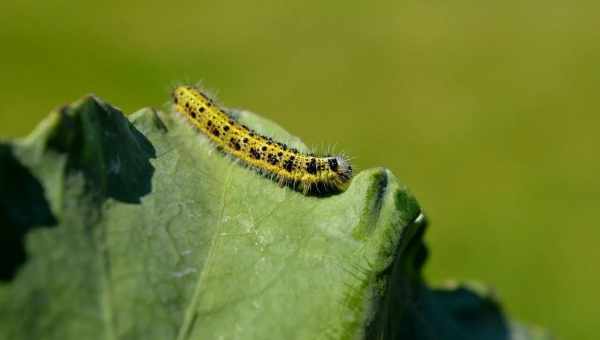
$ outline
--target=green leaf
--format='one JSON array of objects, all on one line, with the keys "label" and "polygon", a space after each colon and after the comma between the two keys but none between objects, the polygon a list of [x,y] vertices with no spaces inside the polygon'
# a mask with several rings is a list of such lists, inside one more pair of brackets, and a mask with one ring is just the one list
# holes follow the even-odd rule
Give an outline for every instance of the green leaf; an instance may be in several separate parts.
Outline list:
[{"label": "green leaf", "polygon": [[[361,171],[346,192],[325,198],[307,196],[283,187],[226,157],[175,114],[144,109],[126,118],[116,109],[94,97],[90,97],[52,113],[27,139],[0,145],[0,218],[3,248],[6,252],[0,270],[0,335],[6,339],[464,339],[509,339],[509,326],[496,303],[468,291],[439,293],[426,287],[419,272],[427,254],[422,239],[426,225],[416,200],[389,170],[381,168]],[[248,112],[236,112],[239,120],[263,133],[307,151],[304,145],[275,124]]]}]

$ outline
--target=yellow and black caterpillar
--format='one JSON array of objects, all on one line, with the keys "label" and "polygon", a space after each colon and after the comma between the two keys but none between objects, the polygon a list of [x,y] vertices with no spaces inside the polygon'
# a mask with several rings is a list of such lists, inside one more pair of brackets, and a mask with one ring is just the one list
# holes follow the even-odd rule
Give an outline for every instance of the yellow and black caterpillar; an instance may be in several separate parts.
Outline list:
[{"label": "yellow and black caterpillar", "polygon": [[259,134],[238,122],[222,109],[216,106],[210,98],[195,87],[189,86],[179,86],[172,92],[176,111],[184,115],[190,123],[204,134],[224,152],[240,160],[245,164],[274,179],[281,185],[286,185],[298,189],[304,194],[338,192],[345,190],[352,177],[352,168],[348,160],[342,155],[320,157],[312,154],[305,154],[280,142],[275,141],[271,138]]}]

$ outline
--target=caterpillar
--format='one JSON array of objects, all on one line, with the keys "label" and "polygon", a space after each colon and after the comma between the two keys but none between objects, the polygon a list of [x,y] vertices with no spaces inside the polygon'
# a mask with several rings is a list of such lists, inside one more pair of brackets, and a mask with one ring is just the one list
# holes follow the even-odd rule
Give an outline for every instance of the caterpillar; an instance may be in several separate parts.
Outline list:
[{"label": "caterpillar", "polygon": [[274,179],[279,185],[291,187],[305,194],[318,194],[337,193],[345,190],[352,177],[352,167],[347,158],[341,155],[327,156],[317,156],[313,154],[305,154],[283,143],[275,141],[271,137],[264,136],[241,124],[223,109],[217,106],[212,99],[197,88],[192,86],[177,86],[172,94],[175,110],[183,115],[189,123],[211,140],[220,150],[270,178]]}]

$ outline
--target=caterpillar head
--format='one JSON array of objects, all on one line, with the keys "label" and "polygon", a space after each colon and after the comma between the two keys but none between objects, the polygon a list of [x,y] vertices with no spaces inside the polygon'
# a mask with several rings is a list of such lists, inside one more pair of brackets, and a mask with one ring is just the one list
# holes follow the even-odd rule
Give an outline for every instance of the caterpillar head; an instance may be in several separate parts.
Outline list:
[{"label": "caterpillar head", "polygon": [[341,155],[337,155],[329,158],[328,163],[331,170],[335,172],[338,176],[339,180],[343,183],[347,182],[351,179],[353,174],[351,165],[348,159]]}]

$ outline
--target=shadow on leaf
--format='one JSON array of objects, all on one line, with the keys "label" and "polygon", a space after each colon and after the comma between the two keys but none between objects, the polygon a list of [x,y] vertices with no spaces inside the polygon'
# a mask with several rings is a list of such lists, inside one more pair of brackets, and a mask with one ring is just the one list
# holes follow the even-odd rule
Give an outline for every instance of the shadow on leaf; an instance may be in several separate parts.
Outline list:
[{"label": "shadow on leaf", "polygon": [[0,143],[0,248],[2,252],[0,263],[0,281],[7,281],[12,279],[20,266],[26,261],[25,241],[25,235],[31,230],[36,228],[53,226],[57,223],[44,196],[44,189],[38,180],[14,157],[11,147]]},{"label": "shadow on leaf", "polygon": [[399,245],[398,253],[392,265],[384,275],[391,275],[390,282],[383,297],[382,306],[367,329],[366,339],[405,340],[507,340],[511,338],[508,323],[500,306],[492,297],[479,294],[463,285],[452,289],[433,289],[427,286],[421,276],[421,269],[427,259],[427,249],[422,241],[427,223],[424,219],[420,226],[412,237],[405,237],[406,242]]},{"label": "shadow on leaf", "polygon": [[148,160],[156,157],[155,149],[145,136],[134,127],[120,111],[94,97],[90,96],[77,105],[63,108],[60,112],[60,122],[49,142],[49,146],[60,152],[68,154],[67,171],[80,171],[84,174],[88,189],[99,198],[110,198],[127,203],[140,203],[141,197],[151,192],[151,180],[155,169]]},{"label": "shadow on leaf", "polygon": [[[67,155],[67,163],[65,176],[80,173],[85,177],[86,192],[98,202],[108,198],[126,203],[139,204],[142,197],[152,191],[151,179],[155,171],[149,160],[156,157],[155,149],[145,136],[134,127],[120,111],[93,97],[87,97],[78,104],[63,108],[59,113],[60,117],[47,142],[47,148]],[[44,188],[28,169],[15,158],[9,145],[0,144],[0,225],[2,257],[0,261],[0,280],[6,281],[12,279],[18,270],[26,261],[25,236],[32,229],[44,226],[55,226],[58,222],[52,213],[44,196]]]}]

